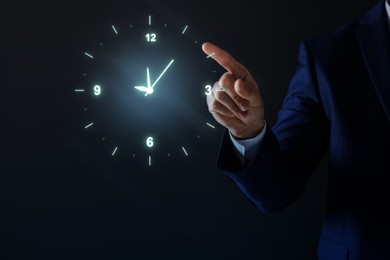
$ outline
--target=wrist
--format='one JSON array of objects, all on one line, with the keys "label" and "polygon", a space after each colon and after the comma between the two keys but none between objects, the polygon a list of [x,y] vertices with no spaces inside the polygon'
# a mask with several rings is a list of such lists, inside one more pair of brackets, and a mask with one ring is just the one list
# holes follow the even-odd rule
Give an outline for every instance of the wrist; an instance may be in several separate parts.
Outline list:
[{"label": "wrist", "polygon": [[247,131],[234,131],[230,129],[229,129],[232,136],[234,138],[237,140],[243,140],[252,139],[256,137],[263,132],[266,125],[265,121],[258,126],[259,127],[248,129],[245,130]]}]

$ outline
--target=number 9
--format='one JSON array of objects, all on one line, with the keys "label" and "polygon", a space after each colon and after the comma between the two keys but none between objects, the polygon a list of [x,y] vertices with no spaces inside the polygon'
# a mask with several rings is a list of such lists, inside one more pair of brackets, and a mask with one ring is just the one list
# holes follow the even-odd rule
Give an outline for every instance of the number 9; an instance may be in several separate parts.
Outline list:
[{"label": "number 9", "polygon": [[101,87],[99,85],[95,85],[93,89],[94,89],[94,95],[98,96],[99,95],[101,94]]}]

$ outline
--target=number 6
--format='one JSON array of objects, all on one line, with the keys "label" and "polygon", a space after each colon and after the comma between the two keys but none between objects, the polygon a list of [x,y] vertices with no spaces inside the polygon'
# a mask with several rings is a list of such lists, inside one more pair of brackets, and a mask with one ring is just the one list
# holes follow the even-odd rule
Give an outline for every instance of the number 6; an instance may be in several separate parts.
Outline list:
[{"label": "number 6", "polygon": [[151,148],[151,146],[152,148],[154,144],[153,140],[153,137],[148,137],[146,140],[146,145]]}]

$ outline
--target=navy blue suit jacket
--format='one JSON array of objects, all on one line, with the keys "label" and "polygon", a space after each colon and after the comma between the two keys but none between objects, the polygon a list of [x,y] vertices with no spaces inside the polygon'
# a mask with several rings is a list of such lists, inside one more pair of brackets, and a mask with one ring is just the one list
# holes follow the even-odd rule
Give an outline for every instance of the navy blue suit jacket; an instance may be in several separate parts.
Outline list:
[{"label": "navy blue suit jacket", "polygon": [[322,34],[301,44],[299,54],[300,64],[290,84],[287,95],[278,116],[277,122],[272,128],[268,128],[260,148],[254,158],[247,165],[242,166],[236,157],[229,135],[225,133],[217,164],[237,185],[251,202],[263,212],[267,213],[279,210],[294,202],[302,193],[311,174],[318,166],[325,152],[329,151],[329,170],[326,211],[318,251],[319,260],[326,259],[333,260],[390,259],[390,217],[388,213],[390,193],[390,36],[388,20],[384,1],[380,1],[375,7],[362,17],[330,32]]}]

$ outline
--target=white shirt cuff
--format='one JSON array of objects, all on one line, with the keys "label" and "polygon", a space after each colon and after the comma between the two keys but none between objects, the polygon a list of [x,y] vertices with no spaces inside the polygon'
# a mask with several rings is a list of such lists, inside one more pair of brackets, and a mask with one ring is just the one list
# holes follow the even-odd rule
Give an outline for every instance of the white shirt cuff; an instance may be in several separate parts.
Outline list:
[{"label": "white shirt cuff", "polygon": [[229,133],[230,137],[236,150],[237,154],[240,158],[241,161],[244,162],[251,159],[254,156],[262,142],[263,139],[266,132],[266,126],[267,128],[266,122],[261,132],[256,136],[255,137],[250,139],[240,140],[235,139],[229,130]]}]

